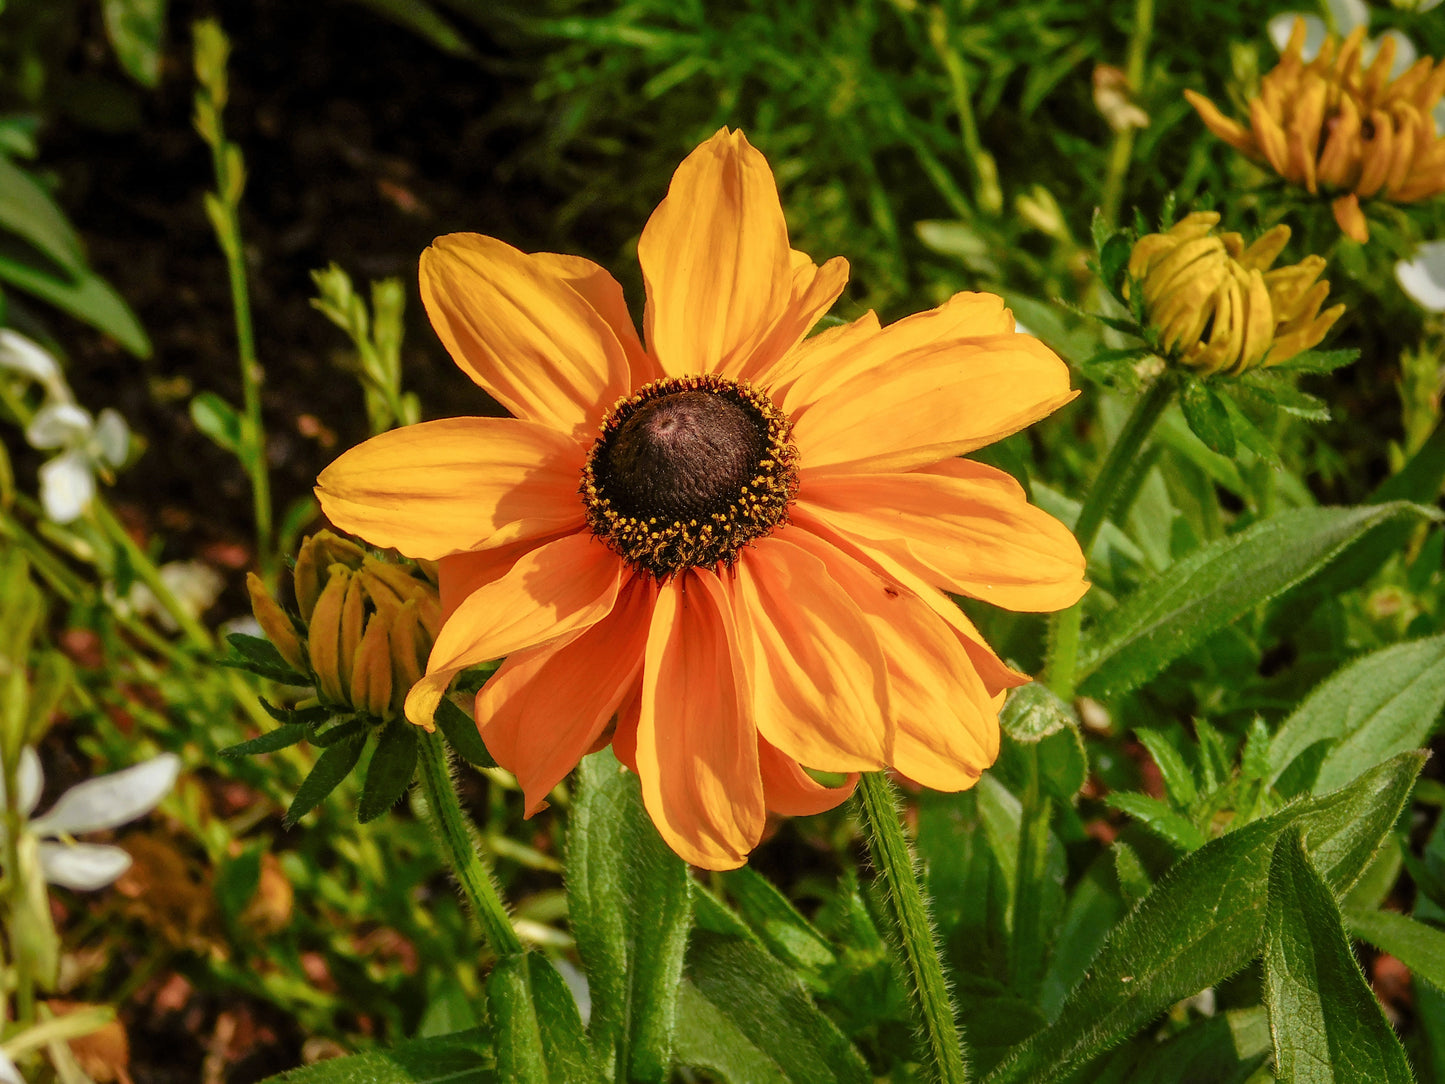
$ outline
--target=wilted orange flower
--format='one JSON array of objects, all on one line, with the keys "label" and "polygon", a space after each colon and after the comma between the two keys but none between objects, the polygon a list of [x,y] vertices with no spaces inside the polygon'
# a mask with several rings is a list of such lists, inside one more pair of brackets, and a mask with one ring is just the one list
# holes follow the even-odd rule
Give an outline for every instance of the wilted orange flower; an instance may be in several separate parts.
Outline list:
[{"label": "wilted orange flower", "polygon": [[943,791],[970,787],[996,756],[1002,692],[1028,680],[1002,663],[941,588],[1022,611],[1068,607],[1085,591],[1082,554],[1067,528],[1027,503],[1021,487],[1001,471],[957,458],[1038,420],[1074,397],[1065,365],[1036,339],[1019,333],[999,297],[970,293],[884,328],[873,314],[803,340],[846,284],[844,259],[821,266],[791,249],[771,169],[741,134],[722,130],[685,160],[642,234],[638,251],[647,288],[643,346],[616,281],[581,257],[523,253],[492,237],[443,236],[421,258],[421,290],[432,323],[461,369],[516,416],[440,420],[385,433],[346,453],[322,474],[317,493],[333,522],[379,545],[438,562],[444,623],[406,714],[423,726],[460,669],[507,656],[476,698],[476,719],[490,752],[520,780],[529,816],[585,753],[608,743],[640,780],[647,809],[669,845],[689,862],[715,870],[740,866],[761,836],[767,811],[805,815],[838,805],[854,785],[820,786],[799,765],[842,774],[891,767]]},{"label": "wilted orange flower", "polygon": [[1423,200],[1445,192],[1445,138],[1437,134],[1431,111],[1445,93],[1445,65],[1423,57],[1395,80],[1389,78],[1395,54],[1395,39],[1385,37],[1373,62],[1365,68],[1362,58],[1366,27],[1357,27],[1336,50],[1337,39],[1328,37],[1317,57],[1306,65],[1301,56],[1307,30],[1303,19],[1297,19],[1279,65],[1262,78],[1258,97],[1251,100],[1249,128],[1224,116],[1210,100],[1188,89],[1184,93],[1209,129],[1217,136],[1254,159],[1265,163],[1285,180],[1311,193],[1333,195],[1332,210],[1342,231],[1359,242],[1368,241],[1368,227],[1358,200],[1376,197],[1400,204]]}]

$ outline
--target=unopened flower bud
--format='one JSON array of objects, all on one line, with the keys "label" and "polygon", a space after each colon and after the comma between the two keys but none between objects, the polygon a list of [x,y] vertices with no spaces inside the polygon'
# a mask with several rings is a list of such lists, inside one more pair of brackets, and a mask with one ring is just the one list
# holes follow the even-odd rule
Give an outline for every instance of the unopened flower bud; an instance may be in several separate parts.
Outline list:
[{"label": "unopened flower bud", "polygon": [[1288,226],[1276,226],[1246,248],[1239,233],[1214,233],[1220,216],[1213,212],[1195,212],[1165,232],[1144,236],[1134,246],[1128,266],[1130,282],[1139,289],[1146,320],[1155,332],[1161,351],[1171,360],[1207,375],[1218,373],[1238,374],[1254,367],[1276,365],[1318,344],[1344,311],[1342,304],[1320,312],[1330,284],[1318,278],[1326,264],[1314,255],[1295,265],[1269,269],[1289,239]]},{"label": "unopened flower bud", "polygon": [[284,610],[269,593],[260,577],[253,573],[248,573],[246,581],[254,615],[263,632],[287,663],[304,675],[308,669],[307,656],[294,623]]}]

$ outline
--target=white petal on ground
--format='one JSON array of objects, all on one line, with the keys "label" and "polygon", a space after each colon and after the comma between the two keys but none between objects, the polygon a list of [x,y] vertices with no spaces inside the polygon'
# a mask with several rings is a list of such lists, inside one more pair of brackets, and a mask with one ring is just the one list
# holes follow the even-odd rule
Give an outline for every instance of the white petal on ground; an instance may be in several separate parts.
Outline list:
[{"label": "white petal on ground", "polygon": [[90,461],[83,451],[72,450],[50,460],[41,466],[38,472],[41,490],[41,499],[48,518],[57,524],[67,524],[80,517],[95,495],[95,482]]},{"label": "white petal on ground", "polygon": [[123,464],[129,451],[130,441],[130,432],[124,419],[114,408],[103,408],[99,414],[94,433],[95,439],[100,456],[104,462],[113,467],[118,467]]},{"label": "white petal on ground", "polygon": [[39,855],[41,869],[47,882],[77,891],[93,891],[110,885],[133,864],[130,855],[120,848],[103,844],[40,842]]},{"label": "white petal on ground", "polygon": [[180,769],[180,760],[175,754],[165,753],[127,769],[79,783],[63,794],[49,812],[31,821],[31,828],[38,835],[78,834],[128,823],[153,809],[173,787]]},{"label": "white petal on ground", "polygon": [[36,449],[50,449],[80,445],[89,440],[94,428],[94,420],[88,411],[72,403],[52,401],[46,404],[37,412],[26,430],[26,442]]},{"label": "white petal on ground", "polygon": [[1404,292],[1423,308],[1433,312],[1445,312],[1445,241],[1436,241],[1421,245],[1414,259],[1395,264],[1395,276]]}]

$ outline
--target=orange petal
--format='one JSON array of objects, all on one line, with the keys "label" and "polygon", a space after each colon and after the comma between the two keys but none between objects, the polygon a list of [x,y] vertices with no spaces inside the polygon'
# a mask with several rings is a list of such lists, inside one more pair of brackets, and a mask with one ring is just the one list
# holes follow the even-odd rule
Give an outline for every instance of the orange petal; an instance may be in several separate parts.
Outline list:
[{"label": "orange petal", "polygon": [[1352,239],[1362,244],[1367,243],[1369,239],[1369,233],[1367,221],[1359,205],[1358,197],[1353,193],[1334,199],[1331,205],[1335,219],[1341,230]]},{"label": "orange petal", "polygon": [[835,807],[851,796],[859,775],[851,772],[846,782],[836,787],[827,787],[813,779],[792,759],[780,752],[763,738],[759,737],[759,763],[766,807],[771,812],[785,816],[801,816],[812,815]]},{"label": "orange petal", "polygon": [[631,374],[631,386],[635,388],[664,376],[654,359],[646,353],[627,305],[622,287],[609,272],[596,263],[578,256],[550,253],[537,253],[532,258],[564,279],[608,323],[627,357]]},{"label": "orange petal", "polygon": [[951,460],[908,474],[804,474],[798,501],[864,549],[882,551],[936,586],[1010,609],[1037,612],[1063,609],[1073,604],[1086,591],[1084,557],[1070,530],[1051,516],[1028,503],[1021,490],[1003,471],[963,460]]},{"label": "orange petal", "polygon": [[878,770],[885,766],[888,710],[886,669],[875,635],[860,610],[830,578],[827,567],[814,556],[777,536],[761,539],[740,553],[731,592],[741,655],[752,685],[754,722],[760,734],[790,758],[824,771]]},{"label": "orange petal", "polygon": [[[579,437],[590,434],[612,402],[630,390],[629,356],[612,324],[617,314],[602,315],[573,284],[580,280],[576,267],[564,272],[553,258],[539,260],[493,238],[473,234],[453,234],[439,238],[421,256],[420,279],[422,297],[433,327],[458,365],[514,415]],[[595,295],[608,293],[594,278],[583,275],[581,285]]]},{"label": "orange petal", "polygon": [[761,836],[766,816],[758,757],[757,735],[748,717],[746,680],[723,587],[714,572],[692,568],[660,589],[647,644],[637,736],[636,763],[646,807],[667,844],[686,861],[710,870],[740,867]]},{"label": "orange petal", "polygon": [[1208,129],[1219,138],[1245,154],[1254,155],[1258,153],[1253,136],[1245,127],[1222,113],[1211,100],[1190,89],[1185,89],[1183,93],[1189,104],[1193,106]]},{"label": "orange petal", "polygon": [[649,348],[668,375],[740,372],[793,301],[793,276],[787,231],[773,175],[764,157],[739,133],[723,128],[686,158],[675,173],[667,194],[642,231],[638,252],[647,289],[645,324]]},{"label": "orange petal", "polygon": [[520,557],[504,575],[475,589],[453,612],[442,627],[430,654],[426,675],[413,688],[404,706],[408,718],[419,725],[427,724],[452,678],[463,669],[553,640],[595,624],[611,611],[618,593],[623,566],[619,559],[586,532],[579,532],[542,544]]},{"label": "orange petal", "polygon": [[482,738],[498,764],[515,774],[524,792],[527,817],[544,807],[546,796],[594,745],[640,674],[656,590],[647,578],[632,577],[622,588],[610,613],[588,629],[556,644],[513,653],[476,695],[475,714]]},{"label": "orange petal", "polygon": [[866,615],[886,661],[892,722],[888,763],[914,780],[935,789],[953,791],[970,787],[997,756],[999,744],[998,710],[958,636],[922,598],[806,531],[789,531],[787,537],[825,562],[830,575]]},{"label": "orange petal", "polygon": [[772,386],[776,373],[791,368],[790,354],[814,325],[828,312],[846,285],[849,268],[847,261],[841,257],[834,257],[818,268],[806,254],[795,251],[791,253],[794,262],[792,294],[786,307],[766,337],[742,364],[730,367],[729,375],[736,379],[748,380],[766,387]]},{"label": "orange petal", "polygon": [[846,465],[850,471],[878,472],[911,469],[990,444],[1048,415],[1075,397],[1065,364],[1037,339],[1018,333],[921,347],[851,378],[796,414],[793,434],[800,453],[800,465],[807,469]]},{"label": "orange petal", "polygon": [[622,765],[635,773],[637,769],[637,737],[641,706],[642,684],[640,678],[634,681],[617,712],[617,724],[611,744],[614,754]]},{"label": "orange petal", "polygon": [[812,514],[806,505],[795,505],[790,512],[791,526],[799,527],[818,537],[854,559],[911,591],[949,626],[965,651],[991,696],[1000,696],[1004,690],[1029,683],[1028,676],[1007,666],[988,645],[980,632],[951,598],[933,586],[909,567],[895,560],[881,550],[863,548],[856,540],[835,530],[827,520]]},{"label": "orange petal", "polygon": [[438,563],[438,589],[440,598],[441,622],[447,620],[460,604],[476,589],[502,577],[521,559],[547,540],[526,539],[506,546],[468,553],[457,554],[441,558]]},{"label": "orange petal", "polygon": [[577,492],[585,451],[577,441],[544,425],[507,418],[454,418],[418,424],[380,434],[343,454],[320,474],[316,491],[324,512],[334,524],[378,546],[396,549],[413,558],[434,560],[452,554],[575,529],[584,523],[584,509]]},{"label": "orange petal", "polygon": [[[880,330],[872,313],[842,329],[832,329],[807,342],[797,353],[801,355],[788,371],[795,376],[779,403],[787,414],[797,413],[822,396],[836,390],[853,377],[875,370],[886,371],[897,364],[900,357],[914,350],[943,343],[1012,334],[1015,329],[1014,319],[1001,298],[994,294],[962,292],[932,310],[906,317]],[[831,335],[831,341],[818,342]]]}]

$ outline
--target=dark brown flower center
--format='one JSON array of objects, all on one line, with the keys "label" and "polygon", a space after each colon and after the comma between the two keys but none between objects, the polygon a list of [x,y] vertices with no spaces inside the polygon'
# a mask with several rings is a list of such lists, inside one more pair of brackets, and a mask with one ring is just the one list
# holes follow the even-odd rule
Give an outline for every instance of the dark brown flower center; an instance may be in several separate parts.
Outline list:
[{"label": "dark brown flower center", "polygon": [[688,567],[732,564],[743,545],[772,531],[783,521],[797,486],[794,448],[790,442],[790,425],[768,396],[746,384],[711,376],[659,380],[617,404],[604,421],[600,435],[589,454],[580,490],[586,506],[588,525],[595,535],[635,567],[662,580]]}]

